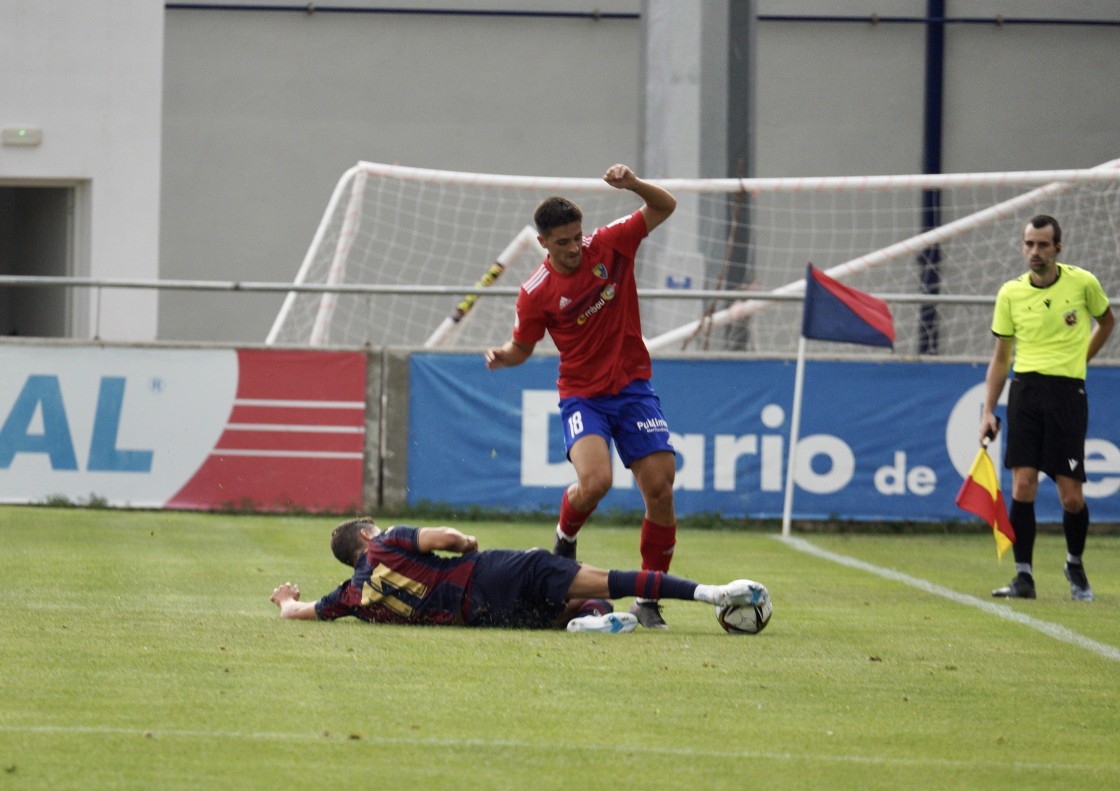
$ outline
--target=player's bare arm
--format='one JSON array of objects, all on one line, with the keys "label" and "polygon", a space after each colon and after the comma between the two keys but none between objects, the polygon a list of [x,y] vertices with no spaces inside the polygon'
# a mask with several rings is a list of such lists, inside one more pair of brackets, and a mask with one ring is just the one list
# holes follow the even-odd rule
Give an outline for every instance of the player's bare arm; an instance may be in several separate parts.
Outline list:
[{"label": "player's bare arm", "polygon": [[1115,323],[1114,314],[1110,306],[1102,316],[1096,318],[1096,325],[1091,336],[1087,354],[1087,361],[1091,361],[1103,346],[1111,334]]},{"label": "player's bare arm", "polygon": [[418,531],[417,542],[418,551],[425,553],[436,551],[444,551],[462,554],[478,550],[478,542],[474,536],[466,535],[454,528],[448,527],[434,527],[432,528],[422,528]]},{"label": "player's bare arm", "polygon": [[985,401],[979,428],[979,439],[982,444],[986,437],[993,437],[998,433],[999,425],[994,413],[999,398],[1002,393],[1010,371],[1014,339],[1009,337],[997,337],[993,354],[988,367],[986,377]]},{"label": "player's bare arm", "polygon": [[503,346],[490,348],[485,353],[485,357],[487,369],[492,371],[504,367],[515,367],[523,363],[532,355],[535,345],[528,345],[511,340],[506,342]]},{"label": "player's bare arm", "polygon": [[315,602],[300,602],[300,591],[297,585],[287,582],[277,587],[270,598],[280,609],[280,617],[284,619],[309,620],[316,620]]},{"label": "player's bare arm", "polygon": [[623,164],[615,164],[606,171],[603,178],[611,187],[630,190],[639,196],[645,202],[641,210],[647,226],[647,231],[651,232],[674,212],[676,205],[676,198],[666,190],[656,185],[638,178],[629,167]]}]

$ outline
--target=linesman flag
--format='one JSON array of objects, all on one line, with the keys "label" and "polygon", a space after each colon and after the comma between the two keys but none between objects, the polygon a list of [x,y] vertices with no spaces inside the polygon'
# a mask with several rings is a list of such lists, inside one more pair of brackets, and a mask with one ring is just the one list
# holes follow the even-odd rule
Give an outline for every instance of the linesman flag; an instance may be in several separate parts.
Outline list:
[{"label": "linesman flag", "polygon": [[810,263],[807,267],[803,314],[802,336],[811,339],[843,342],[892,348],[895,336],[892,314],[884,301],[839,282],[818,270]]},{"label": "linesman flag", "polygon": [[1015,543],[1015,534],[1010,522],[996,471],[986,448],[982,446],[979,450],[970,470],[956,498],[956,505],[962,509],[978,516],[988,523],[992,529],[997,548],[997,555],[1001,560],[1004,553]]}]

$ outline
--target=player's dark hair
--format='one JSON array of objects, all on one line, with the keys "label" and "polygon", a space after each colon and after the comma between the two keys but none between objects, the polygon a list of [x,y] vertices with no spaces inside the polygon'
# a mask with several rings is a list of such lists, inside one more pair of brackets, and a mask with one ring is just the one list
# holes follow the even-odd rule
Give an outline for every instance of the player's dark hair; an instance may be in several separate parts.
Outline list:
[{"label": "player's dark hair", "polygon": [[1056,245],[1061,243],[1061,237],[1062,233],[1060,224],[1055,218],[1049,215],[1041,214],[1032,218],[1028,223],[1036,229],[1041,229],[1050,226],[1053,228],[1053,241]]},{"label": "player's dark hair", "polygon": [[576,204],[566,198],[558,196],[548,197],[538,205],[534,213],[534,222],[538,233],[542,236],[547,236],[549,232],[558,227],[575,222],[581,222],[583,217],[582,212]]},{"label": "player's dark hair", "polygon": [[354,567],[359,553],[365,548],[365,544],[360,534],[361,529],[375,526],[374,520],[367,516],[346,521],[339,524],[333,529],[331,536],[331,548],[334,555],[340,562],[348,566]]}]

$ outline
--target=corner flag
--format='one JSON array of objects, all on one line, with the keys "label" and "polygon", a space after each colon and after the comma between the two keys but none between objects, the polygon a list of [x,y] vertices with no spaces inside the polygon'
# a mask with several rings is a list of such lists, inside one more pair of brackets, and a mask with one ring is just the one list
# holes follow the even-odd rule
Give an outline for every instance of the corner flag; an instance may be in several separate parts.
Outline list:
[{"label": "corner flag", "polygon": [[963,484],[956,498],[956,504],[962,509],[978,516],[988,523],[992,529],[997,548],[997,555],[1001,560],[1004,553],[1015,543],[1015,534],[1010,522],[1000,487],[998,475],[985,447],[981,447]]},{"label": "corner flag", "polygon": [[893,348],[894,336],[893,319],[886,302],[837,281],[818,270],[810,263],[807,267],[803,313],[802,336],[806,338]]},{"label": "corner flag", "polygon": [[893,319],[886,303],[866,293],[842,284],[816,269],[809,263],[806,271],[802,329],[799,340],[788,448],[782,531],[783,536],[790,536],[794,485],[794,474],[799,436],[807,339],[834,341],[893,348],[894,338]]}]

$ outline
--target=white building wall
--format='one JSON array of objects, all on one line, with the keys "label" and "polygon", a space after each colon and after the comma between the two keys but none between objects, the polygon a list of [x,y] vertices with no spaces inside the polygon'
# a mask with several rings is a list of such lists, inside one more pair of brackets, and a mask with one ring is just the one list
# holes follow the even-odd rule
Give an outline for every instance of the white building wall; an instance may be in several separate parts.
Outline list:
[{"label": "white building wall", "polygon": [[[0,147],[0,183],[77,186],[75,274],[103,277],[156,278],[159,274],[159,209],[164,3],[151,0],[0,0],[0,122],[0,126],[33,126],[42,130],[42,144],[34,147]],[[86,324],[84,336],[118,340],[150,340],[156,338],[158,298],[154,292],[118,289],[102,292],[82,291],[76,299],[85,303],[77,312]]]}]

